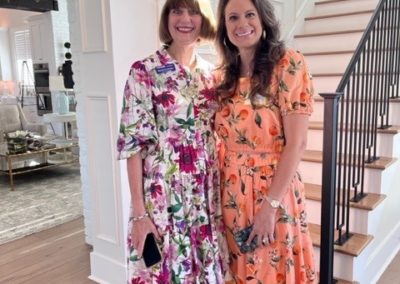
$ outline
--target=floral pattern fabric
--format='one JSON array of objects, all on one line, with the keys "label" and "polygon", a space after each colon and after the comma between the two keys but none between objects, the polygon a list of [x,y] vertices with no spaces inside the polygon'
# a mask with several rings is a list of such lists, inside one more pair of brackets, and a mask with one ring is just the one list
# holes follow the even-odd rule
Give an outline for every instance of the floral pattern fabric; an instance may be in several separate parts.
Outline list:
[{"label": "floral pattern fabric", "polygon": [[140,152],[143,158],[144,190],[146,209],[162,237],[160,248],[162,256],[162,262],[150,268],[146,269],[142,260],[137,258],[137,252],[132,246],[128,235],[129,260],[129,283],[223,283],[226,270],[227,249],[222,218],[219,184],[220,179],[214,128],[214,116],[218,107],[212,73],[212,66],[197,56],[195,70],[191,71],[174,60],[164,48],[149,57],[133,64],[125,87],[118,145],[119,156],[121,160]]},{"label": "floral pattern fabric", "polygon": [[237,246],[233,237],[234,233],[252,224],[255,215],[261,206],[263,198],[267,195],[285,143],[284,131],[282,117],[293,113],[310,115],[312,111],[313,99],[313,86],[303,56],[297,52],[289,50],[274,69],[272,80],[267,92],[269,96],[256,95],[254,109],[249,99],[250,85],[250,78],[240,78],[234,97],[223,103],[216,115],[216,130],[222,142],[222,195],[223,215],[227,231],[227,239],[230,252],[231,270],[237,283],[275,283],[297,284],[308,283],[316,283],[316,277],[313,258],[313,249],[307,226],[306,219],[304,187],[298,174],[294,176],[287,192],[282,201],[283,209],[278,209],[276,231],[276,240],[273,244],[266,246],[261,246],[251,253],[242,254]]}]

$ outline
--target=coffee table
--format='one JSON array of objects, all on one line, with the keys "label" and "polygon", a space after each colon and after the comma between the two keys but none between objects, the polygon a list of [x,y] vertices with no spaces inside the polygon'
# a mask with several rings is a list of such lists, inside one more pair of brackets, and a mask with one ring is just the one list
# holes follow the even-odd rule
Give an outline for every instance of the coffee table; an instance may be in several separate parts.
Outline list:
[{"label": "coffee table", "polygon": [[[70,151],[73,147],[77,147],[79,145],[76,143],[67,143],[62,145],[58,145],[54,148],[47,149],[43,149],[32,151],[28,151],[24,153],[14,154],[9,154],[7,150],[7,146],[1,143],[0,148],[0,160],[6,161],[7,169],[1,169],[0,172],[2,174],[8,175],[9,177],[11,191],[15,190],[14,189],[14,176],[17,175],[36,171],[52,167],[73,163],[78,162],[79,160],[78,156],[75,156],[70,153]],[[31,160],[36,157],[39,162],[37,162],[31,165],[25,164],[21,167],[12,167],[18,162],[22,162]]]}]

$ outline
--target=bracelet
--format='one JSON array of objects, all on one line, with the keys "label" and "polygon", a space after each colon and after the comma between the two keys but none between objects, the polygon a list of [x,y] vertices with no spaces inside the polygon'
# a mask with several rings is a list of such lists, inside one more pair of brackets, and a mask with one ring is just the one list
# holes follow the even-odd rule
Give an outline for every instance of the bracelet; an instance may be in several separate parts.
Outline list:
[{"label": "bracelet", "polygon": [[131,217],[131,221],[132,221],[134,222],[139,221],[147,217],[149,217],[149,214],[146,212],[145,214],[135,217]]}]

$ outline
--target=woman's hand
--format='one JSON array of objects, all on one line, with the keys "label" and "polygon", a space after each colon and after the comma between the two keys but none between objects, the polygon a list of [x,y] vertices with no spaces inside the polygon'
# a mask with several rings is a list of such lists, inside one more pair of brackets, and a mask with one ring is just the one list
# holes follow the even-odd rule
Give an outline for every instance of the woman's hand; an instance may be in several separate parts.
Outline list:
[{"label": "woman's hand", "polygon": [[247,241],[248,244],[250,244],[252,239],[256,236],[258,245],[262,244],[265,246],[274,242],[275,242],[275,231],[276,219],[277,209],[272,208],[268,203],[269,202],[265,202],[260,209],[254,217],[253,224],[253,228],[251,233]]},{"label": "woman's hand", "polygon": [[137,254],[139,258],[141,258],[143,253],[145,239],[146,239],[147,234],[152,233],[153,233],[155,237],[158,241],[162,240],[155,226],[152,221],[149,217],[145,217],[145,218],[135,221],[131,221],[133,222],[130,234],[131,236],[131,240],[133,248],[137,249]]}]

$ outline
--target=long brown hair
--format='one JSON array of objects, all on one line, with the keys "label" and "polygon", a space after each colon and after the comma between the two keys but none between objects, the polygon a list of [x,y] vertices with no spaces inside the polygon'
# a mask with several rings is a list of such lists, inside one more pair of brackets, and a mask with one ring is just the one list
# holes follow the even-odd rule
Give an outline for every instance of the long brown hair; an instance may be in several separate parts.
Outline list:
[{"label": "long brown hair", "polygon": [[[279,24],[274,14],[274,9],[271,3],[267,0],[251,0],[257,11],[264,31],[254,55],[254,67],[251,82],[251,89],[250,98],[253,104],[254,94],[259,94],[263,96],[268,96],[267,90],[272,78],[273,70],[275,66],[284,55],[285,51],[285,45],[280,39],[280,33]],[[216,44],[220,54],[221,62],[219,68],[222,72],[223,81],[218,88],[218,94],[222,100],[229,98],[234,94],[240,74],[240,61],[238,48],[229,40],[225,23],[225,8],[230,0],[220,0],[218,5],[217,20],[218,22],[217,27]]]},{"label": "long brown hair", "polygon": [[173,40],[170,33],[168,29],[168,18],[169,14],[172,9],[183,8],[188,8],[193,9],[200,12],[202,19],[202,24],[200,32],[200,39],[205,41],[209,40],[211,41],[215,39],[216,27],[215,19],[212,10],[209,0],[167,0],[162,9],[161,14],[159,26],[159,35],[161,42],[167,45],[171,44]]}]

